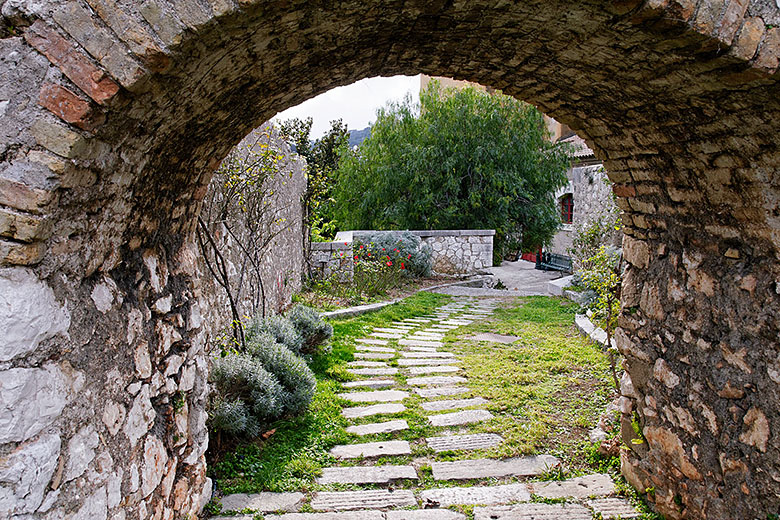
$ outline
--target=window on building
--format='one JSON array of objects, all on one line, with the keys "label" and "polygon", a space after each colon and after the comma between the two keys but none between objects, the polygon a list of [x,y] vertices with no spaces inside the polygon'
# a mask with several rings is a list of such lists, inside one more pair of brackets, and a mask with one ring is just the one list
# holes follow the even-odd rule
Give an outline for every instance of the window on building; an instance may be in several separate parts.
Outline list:
[{"label": "window on building", "polygon": [[574,203],[572,194],[567,194],[560,198],[561,218],[563,223],[571,224],[573,220]]}]

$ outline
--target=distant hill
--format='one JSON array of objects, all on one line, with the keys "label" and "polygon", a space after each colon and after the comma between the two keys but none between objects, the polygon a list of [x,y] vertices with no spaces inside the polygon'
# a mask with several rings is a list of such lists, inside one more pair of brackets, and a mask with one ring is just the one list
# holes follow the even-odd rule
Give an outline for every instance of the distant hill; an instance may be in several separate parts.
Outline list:
[{"label": "distant hill", "polygon": [[349,130],[349,147],[352,148],[355,146],[359,146],[366,138],[370,136],[371,127],[370,126],[360,130]]}]

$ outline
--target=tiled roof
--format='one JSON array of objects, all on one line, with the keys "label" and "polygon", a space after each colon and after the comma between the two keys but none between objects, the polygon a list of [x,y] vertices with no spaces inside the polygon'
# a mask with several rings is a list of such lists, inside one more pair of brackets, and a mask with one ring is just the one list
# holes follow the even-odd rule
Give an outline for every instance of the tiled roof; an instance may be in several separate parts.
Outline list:
[{"label": "tiled roof", "polygon": [[590,158],[595,157],[594,153],[587,145],[584,140],[575,134],[560,140],[557,142],[564,143],[568,143],[572,145],[574,149],[573,156],[578,159]]}]

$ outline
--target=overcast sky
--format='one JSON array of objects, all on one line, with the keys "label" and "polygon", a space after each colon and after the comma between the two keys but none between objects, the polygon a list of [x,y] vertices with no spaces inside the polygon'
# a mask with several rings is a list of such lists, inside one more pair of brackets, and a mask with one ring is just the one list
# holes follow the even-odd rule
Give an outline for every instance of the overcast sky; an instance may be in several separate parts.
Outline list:
[{"label": "overcast sky", "polygon": [[381,77],[364,79],[347,86],[338,87],[278,114],[273,119],[274,123],[297,117],[301,119],[311,116],[314,121],[311,134],[312,140],[321,137],[330,127],[330,121],[341,118],[348,126],[349,130],[360,130],[370,125],[375,119],[377,110],[391,100],[400,101],[407,93],[411,93],[414,101],[418,101],[419,97],[420,75],[411,77],[405,76]]}]

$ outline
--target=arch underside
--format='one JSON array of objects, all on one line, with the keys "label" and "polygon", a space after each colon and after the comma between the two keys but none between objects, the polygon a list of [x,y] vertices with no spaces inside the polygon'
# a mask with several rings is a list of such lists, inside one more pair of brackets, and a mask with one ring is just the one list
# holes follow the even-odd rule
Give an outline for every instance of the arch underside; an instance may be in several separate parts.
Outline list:
[{"label": "arch underside", "polygon": [[[29,370],[51,365],[83,376],[82,387],[68,398],[72,405],[50,421],[65,445],[86,424],[101,432],[100,450],[113,453],[125,502],[116,508],[184,518],[203,484],[205,362],[209,339],[220,323],[219,309],[209,309],[192,239],[195,220],[214,167],[248,132],[277,113],[331,88],[371,76],[422,73],[472,80],[534,104],[581,135],[605,165],[624,214],[626,269],[619,345],[626,358],[624,433],[632,450],[624,454],[624,473],[641,490],[654,487],[656,507],[671,518],[750,518],[777,512],[780,494],[780,415],[780,319],[780,173],[780,92],[777,69],[780,42],[775,11],[764,2],[602,1],[273,2],[189,1],[115,5],[107,0],[69,1],[62,5],[52,2],[23,20],[22,34],[2,39],[5,49],[25,57],[0,128],[9,129],[2,177],[50,197],[34,207],[5,196],[0,204],[48,222],[48,231],[28,239],[4,233],[12,247],[38,248],[32,258],[6,255],[5,266],[34,272],[71,312],[67,330],[9,363]],[[56,36],[71,44],[120,88],[90,89],[51,49]],[[157,450],[174,488],[187,489],[181,501],[160,483],[145,495],[128,480],[133,467],[142,467]],[[53,84],[67,89],[88,105],[90,121],[68,116],[38,94]],[[183,426],[167,416],[172,394],[184,390],[190,413]],[[105,402],[125,411],[117,431],[106,433]],[[127,433],[130,416],[138,406],[155,411],[140,416],[137,439]],[[65,512],[80,508],[75,495],[63,492],[54,506]],[[151,313],[155,300],[173,294],[170,313]],[[631,444],[632,418],[644,428],[645,444]],[[95,287],[108,287],[112,302],[98,306],[94,294]],[[180,372],[164,375],[174,355],[185,359]],[[197,372],[197,383],[181,388],[188,366]],[[139,370],[142,345],[152,368]],[[10,447],[30,439],[8,437]],[[85,33],[86,19],[100,29]],[[104,33],[112,45],[97,43]],[[140,384],[141,394],[125,390]]]}]

